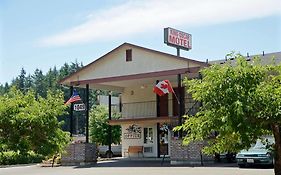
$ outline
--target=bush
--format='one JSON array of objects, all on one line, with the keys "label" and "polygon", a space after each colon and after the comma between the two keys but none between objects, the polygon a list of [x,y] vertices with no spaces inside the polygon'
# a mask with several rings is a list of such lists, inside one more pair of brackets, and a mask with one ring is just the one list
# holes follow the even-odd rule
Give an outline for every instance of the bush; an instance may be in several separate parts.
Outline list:
[{"label": "bush", "polygon": [[38,163],[42,161],[45,157],[41,155],[37,154],[36,154],[33,152],[29,152],[26,154],[21,154],[18,152],[10,151],[6,151],[8,152],[4,152],[0,153],[0,164],[3,165],[21,164],[34,163]]}]

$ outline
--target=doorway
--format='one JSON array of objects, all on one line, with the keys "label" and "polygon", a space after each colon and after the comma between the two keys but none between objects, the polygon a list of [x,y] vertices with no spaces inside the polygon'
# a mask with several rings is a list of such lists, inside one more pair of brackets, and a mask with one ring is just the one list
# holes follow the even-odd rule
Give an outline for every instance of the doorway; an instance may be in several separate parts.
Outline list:
[{"label": "doorway", "polygon": [[169,155],[169,132],[168,125],[164,123],[162,124],[160,124],[159,131],[159,145],[160,143],[159,148],[160,154],[158,155],[162,156],[166,156]]}]

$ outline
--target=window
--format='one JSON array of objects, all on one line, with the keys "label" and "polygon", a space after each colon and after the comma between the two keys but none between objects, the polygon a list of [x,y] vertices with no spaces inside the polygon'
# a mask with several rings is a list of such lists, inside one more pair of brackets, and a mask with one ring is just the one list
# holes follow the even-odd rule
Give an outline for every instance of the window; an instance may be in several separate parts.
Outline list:
[{"label": "window", "polygon": [[126,62],[132,61],[132,49],[127,49],[126,52]]},{"label": "window", "polygon": [[153,128],[144,128],[144,143],[147,144],[153,143]]}]

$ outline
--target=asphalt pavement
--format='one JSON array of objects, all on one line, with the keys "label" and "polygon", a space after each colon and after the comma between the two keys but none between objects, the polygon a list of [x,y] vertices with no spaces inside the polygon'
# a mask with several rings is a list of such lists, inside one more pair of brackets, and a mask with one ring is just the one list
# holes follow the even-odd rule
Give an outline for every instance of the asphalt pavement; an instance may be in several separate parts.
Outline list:
[{"label": "asphalt pavement", "polygon": [[9,166],[4,168],[0,168],[0,175],[89,175],[153,175],[213,175],[274,175],[273,169],[269,168],[245,168],[241,169],[233,164],[218,164],[191,167],[192,166],[171,166],[168,162],[164,162],[163,166],[161,166],[161,161],[151,161],[145,160],[141,161],[129,160],[120,160],[115,160],[100,161],[96,165],[80,166],[71,166],[49,167],[42,167],[39,163],[38,165],[16,166]]}]

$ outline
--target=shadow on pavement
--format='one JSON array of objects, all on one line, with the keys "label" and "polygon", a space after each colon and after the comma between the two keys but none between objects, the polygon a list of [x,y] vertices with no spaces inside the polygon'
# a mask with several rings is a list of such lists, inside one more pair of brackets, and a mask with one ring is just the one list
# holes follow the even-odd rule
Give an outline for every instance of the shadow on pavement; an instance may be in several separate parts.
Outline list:
[{"label": "shadow on pavement", "polygon": [[74,168],[90,168],[109,167],[237,167],[237,164],[235,163],[218,163],[210,162],[206,163],[206,161],[202,166],[198,164],[194,165],[184,164],[186,165],[171,165],[169,159],[163,161],[162,163],[162,159],[154,160],[149,160],[135,159],[133,160],[121,158],[117,158],[117,159],[106,160],[102,161],[98,161],[98,163],[94,165],[89,165],[77,166]]}]

